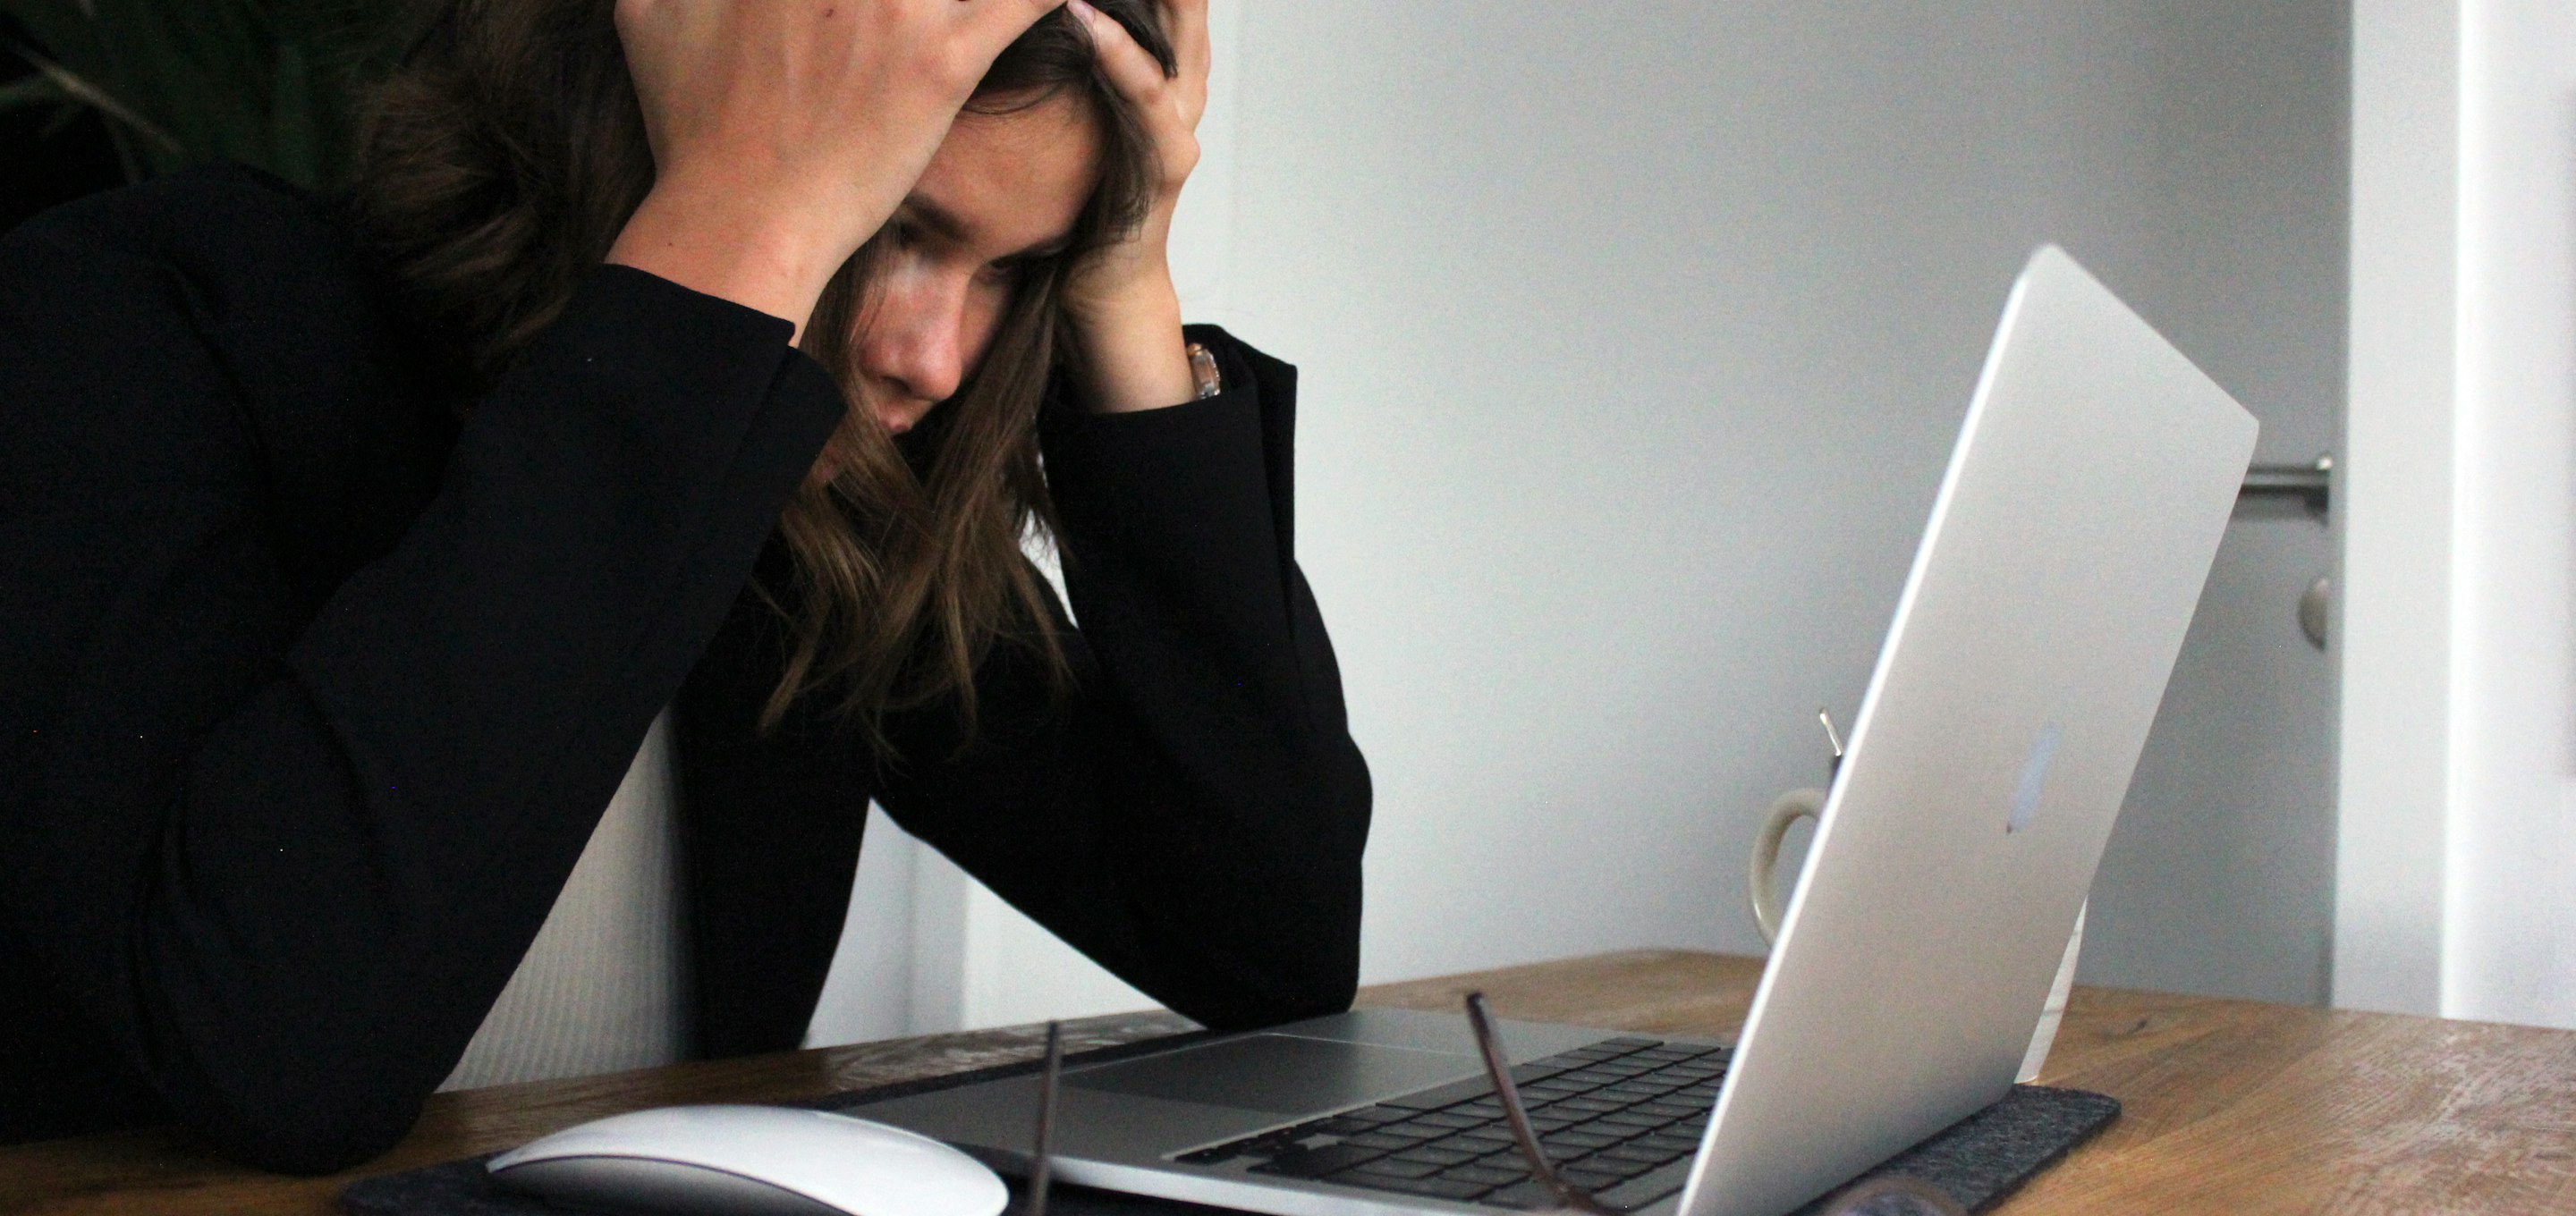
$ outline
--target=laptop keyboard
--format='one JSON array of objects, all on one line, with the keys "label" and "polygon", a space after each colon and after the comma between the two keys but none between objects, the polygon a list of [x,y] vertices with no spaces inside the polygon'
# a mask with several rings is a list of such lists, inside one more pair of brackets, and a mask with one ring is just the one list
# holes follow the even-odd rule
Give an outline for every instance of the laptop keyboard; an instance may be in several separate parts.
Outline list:
[{"label": "laptop keyboard", "polygon": [[[1539,1138],[1562,1175],[1616,1209],[1636,1208],[1681,1188],[1695,1156],[1731,1052],[1721,1048],[1622,1037],[1515,1067],[1512,1074]],[[1308,1179],[1398,1193],[1518,1209],[1556,1207],[1558,1199],[1530,1177],[1491,1085],[1481,1076],[1182,1155],[1179,1162],[1210,1166],[1251,1159],[1250,1173]]]}]

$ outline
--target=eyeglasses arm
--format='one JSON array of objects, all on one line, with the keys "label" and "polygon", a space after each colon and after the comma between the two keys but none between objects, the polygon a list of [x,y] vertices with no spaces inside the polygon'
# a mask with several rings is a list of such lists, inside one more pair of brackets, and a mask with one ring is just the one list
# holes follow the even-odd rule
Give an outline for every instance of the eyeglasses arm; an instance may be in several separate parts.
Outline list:
[{"label": "eyeglasses arm", "polygon": [[1540,1144],[1511,1074],[1482,992],[1471,992],[1465,996],[1466,1013],[1496,1095],[1514,1138],[1534,1177],[1569,1209],[1592,1216],[1617,1216],[1585,1190],[1562,1177]]},{"label": "eyeglasses arm", "polygon": [[1052,1139],[1062,1063],[1061,1023],[1051,1020],[1046,1028],[1045,1049],[1031,1170],[1028,1178],[1022,1216],[1045,1216],[1052,1173]]}]

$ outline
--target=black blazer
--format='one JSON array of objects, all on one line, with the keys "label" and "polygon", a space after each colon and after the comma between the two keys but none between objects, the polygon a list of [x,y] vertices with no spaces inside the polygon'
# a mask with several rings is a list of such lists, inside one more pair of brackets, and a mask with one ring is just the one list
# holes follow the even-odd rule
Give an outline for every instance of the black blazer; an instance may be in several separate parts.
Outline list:
[{"label": "black blazer", "polygon": [[701,1047],[716,1056],[795,1047],[837,940],[869,799],[1084,952],[1169,1006],[1212,1026],[1252,1025],[1345,1008],[1355,983],[1368,774],[1348,734],[1330,643],[1291,552],[1292,370],[1210,331],[1229,389],[1210,401],[1133,415],[1094,416],[1051,406],[1040,429],[1079,632],[1066,634],[1076,679],[1061,697],[1027,653],[1004,645],[978,674],[982,730],[968,740],[948,705],[892,718],[899,762],[883,762],[842,722],[802,708],[775,734],[753,729],[783,656],[777,616],[748,585],[792,594],[772,531],[844,405],[784,322],[625,268],[603,267],[465,420],[372,265],[323,205],[245,169],[213,169],[88,200],[37,218],[0,240],[0,977],[0,1141],[178,1118],[246,1161],[294,1171],[340,1168],[389,1147],[450,1069],[534,936],[657,711],[674,706]]}]

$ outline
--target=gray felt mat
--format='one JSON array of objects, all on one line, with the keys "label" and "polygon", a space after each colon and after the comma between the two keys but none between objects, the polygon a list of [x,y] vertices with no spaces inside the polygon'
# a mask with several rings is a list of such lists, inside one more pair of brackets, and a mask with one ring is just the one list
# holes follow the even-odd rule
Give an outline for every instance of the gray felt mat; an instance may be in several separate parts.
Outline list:
[{"label": "gray felt mat", "polygon": [[[1986,1210],[2114,1120],[2121,1109],[2116,1099],[2086,1091],[2022,1084],[1998,1102],[1878,1167],[1865,1177],[1903,1175],[1934,1184],[1973,1212]],[[343,1189],[342,1204],[354,1216],[562,1216],[559,1209],[494,1186],[484,1168],[487,1155],[361,1180]],[[1049,1216],[1212,1216],[1227,1209],[1062,1186],[1050,1194]],[[1033,1060],[844,1094],[795,1105],[826,1109],[1036,1071]],[[1098,1062],[1171,1046],[1169,1038],[1069,1055],[1068,1061]]]}]

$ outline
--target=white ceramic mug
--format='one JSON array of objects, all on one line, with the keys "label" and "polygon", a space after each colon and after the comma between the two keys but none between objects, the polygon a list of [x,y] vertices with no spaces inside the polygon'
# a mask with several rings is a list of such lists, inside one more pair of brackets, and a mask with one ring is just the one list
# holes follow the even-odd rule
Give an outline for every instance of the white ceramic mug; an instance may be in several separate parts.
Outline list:
[{"label": "white ceramic mug", "polygon": [[[1778,859],[1787,830],[1800,818],[1820,819],[1827,792],[1811,787],[1789,790],[1773,802],[1748,858],[1748,895],[1756,924],[1767,944],[1775,944],[1786,912],[1775,879]],[[2075,974],[2085,922],[2085,909],[2081,909],[2016,1080],[2026,1083],[2036,1078],[2061,1024]]]}]

